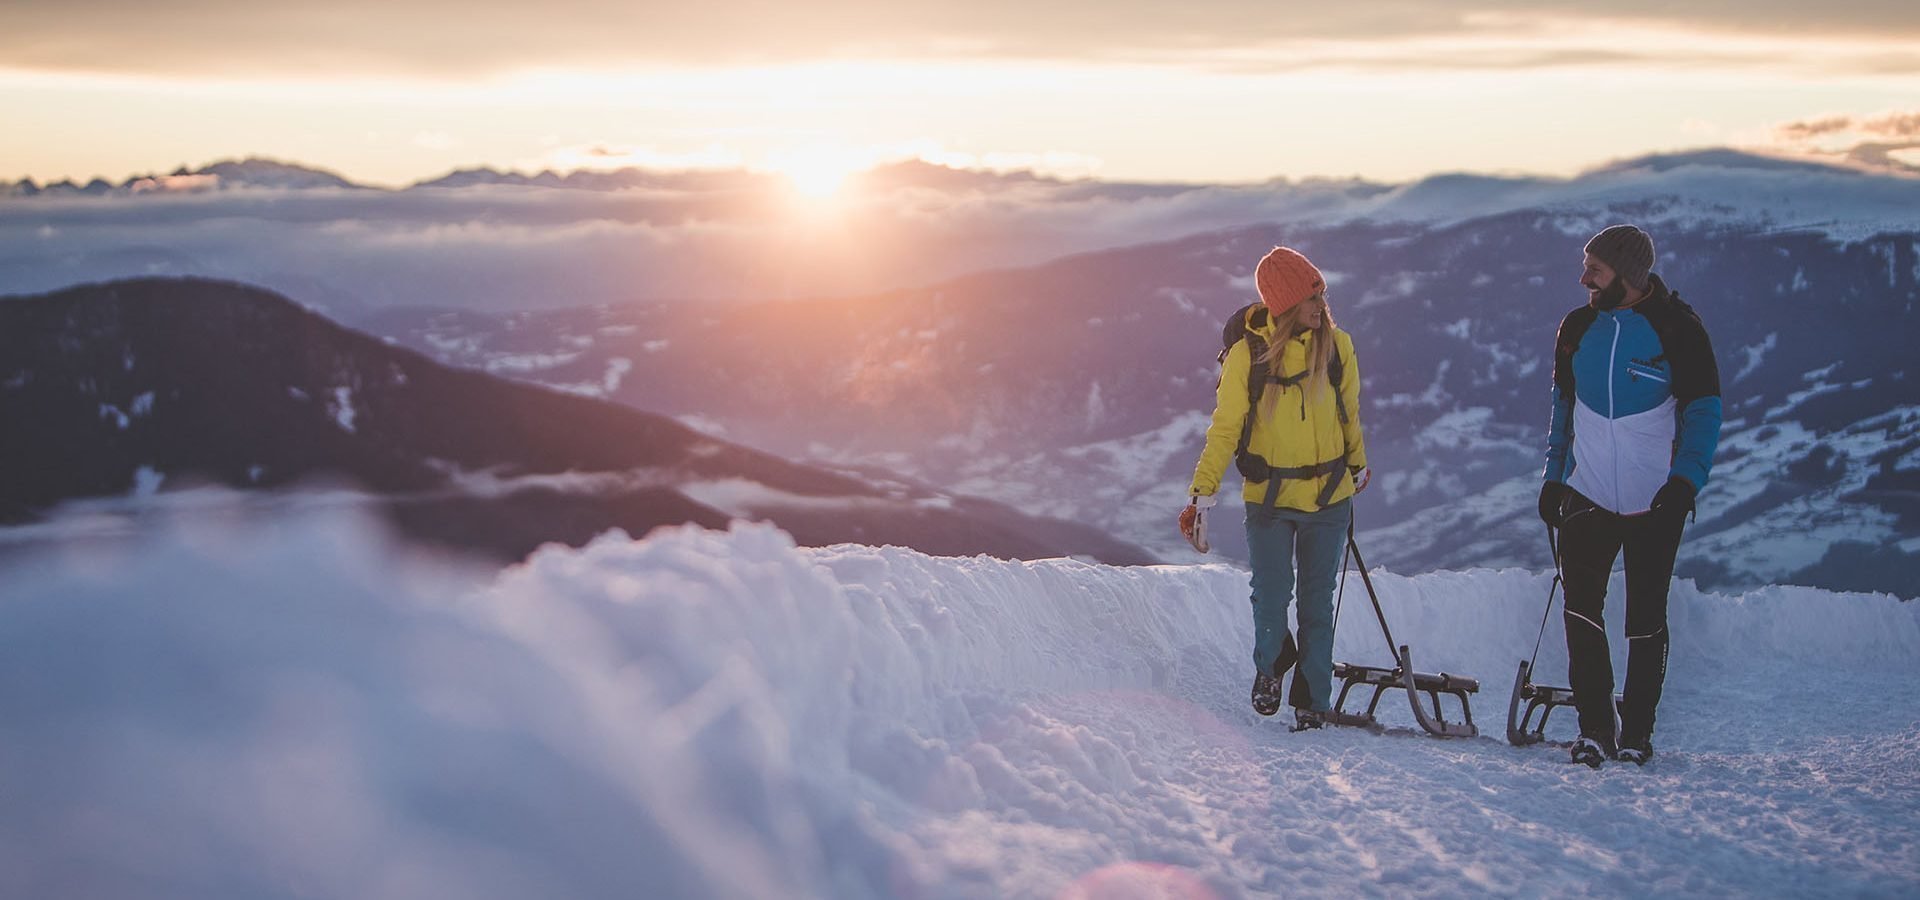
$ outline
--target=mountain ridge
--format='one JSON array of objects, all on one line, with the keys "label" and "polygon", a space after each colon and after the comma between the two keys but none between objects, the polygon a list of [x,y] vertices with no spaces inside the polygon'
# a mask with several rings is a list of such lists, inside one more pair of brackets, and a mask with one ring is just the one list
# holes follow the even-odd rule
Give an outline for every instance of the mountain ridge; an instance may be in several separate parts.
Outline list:
[{"label": "mountain ridge", "polygon": [[[15,521],[31,519],[64,500],[124,493],[155,477],[202,479],[233,488],[284,488],[321,474],[345,476],[375,495],[392,498],[396,523],[434,538],[513,556],[549,539],[581,540],[615,525],[637,533],[681,520],[716,527],[734,516],[765,514],[810,544],[868,540],[939,548],[932,552],[1043,556],[1083,553],[1120,562],[1152,561],[1138,551],[1070,523],[1041,521],[986,502],[925,491],[907,483],[837,474],[709,437],[672,420],[601,400],[443,366],[424,355],[345,328],[278,295],[243,285],[194,279],[146,279],[98,284],[42,296],[0,300],[0,358],[9,361],[0,382],[0,420],[32,424],[0,434],[0,511]],[[611,475],[576,491],[550,477],[588,474]],[[477,475],[493,481],[491,494],[461,489]],[[552,527],[521,526],[521,516]]]},{"label": "mountain ridge", "polygon": [[[586,309],[515,315],[510,331],[480,315],[438,319],[392,311],[368,319],[369,328],[453,362],[591,390],[610,365],[622,374],[603,394],[702,421],[764,447],[845,464],[866,460],[968,493],[1031,502],[1104,527],[1173,561],[1187,557],[1167,518],[1183,497],[1213,400],[1220,321],[1252,297],[1251,262],[1277,243],[1302,248],[1327,272],[1335,318],[1355,336],[1374,484],[1358,516],[1370,562],[1409,571],[1489,565],[1551,565],[1531,512],[1539,475],[1552,328],[1585,297],[1577,285],[1579,246],[1594,229],[1633,217],[1633,209],[1586,211],[1525,210],[1440,226],[1396,222],[1249,226],[956,278],[925,288],[862,296],[710,308]],[[1657,228],[1660,273],[1704,316],[1720,360],[1728,415],[1718,462],[1679,571],[1717,589],[1787,580],[1826,588],[1913,593],[1910,574],[1920,551],[1920,505],[1909,500],[1920,468],[1920,403],[1904,343],[1920,329],[1920,230],[1852,240],[1712,222]],[[1230,556],[1240,552],[1236,527],[1223,523],[1214,544]],[[717,397],[689,391],[705,378],[742,386]],[[713,334],[726,334],[726,353],[712,354]]]},{"label": "mountain ridge", "polygon": [[[380,188],[350,179],[324,167],[258,156],[223,159],[197,167],[178,166],[169,174],[130,174],[117,183],[99,175],[82,184],[68,178],[43,184],[30,177],[0,182],[0,196],[167,193],[169,179],[180,182],[170,190],[210,190],[235,188],[399,190],[497,185],[603,191],[649,188],[710,189],[742,183],[778,181],[780,176],[744,168],[681,169],[634,166],[607,168],[544,169],[531,173],[485,165],[455,168],[442,174],[418,178],[397,189]],[[1260,183],[1271,187],[1319,182],[1350,187],[1439,187],[1470,182],[1514,186],[1547,186],[1640,172],[1664,173],[1687,167],[1863,176],[1920,175],[1892,170],[1869,170],[1854,164],[1720,147],[1649,153],[1601,163],[1567,177],[1444,170],[1402,182],[1314,179],[1294,182],[1281,175]],[[1026,169],[1001,170],[959,167],[917,159],[881,163],[852,174],[851,181],[875,187],[928,186],[963,190],[998,184],[1042,183],[1154,190],[1170,193],[1215,187],[1246,187],[1250,185],[1120,179],[1061,178]]]}]

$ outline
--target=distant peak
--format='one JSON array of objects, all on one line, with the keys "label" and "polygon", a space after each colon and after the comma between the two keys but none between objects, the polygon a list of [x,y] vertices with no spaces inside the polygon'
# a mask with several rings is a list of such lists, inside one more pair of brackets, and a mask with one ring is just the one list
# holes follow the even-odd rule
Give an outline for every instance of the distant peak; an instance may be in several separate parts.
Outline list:
[{"label": "distant peak", "polygon": [[1790,171],[1832,174],[1855,174],[1855,170],[1809,159],[1765,154],[1728,148],[1709,148],[1666,154],[1654,154],[1615,161],[1581,173],[1585,176],[1623,173],[1637,171],[1666,172],[1688,167],[1774,171]]},{"label": "distant peak", "polygon": [[224,185],[244,185],[274,187],[326,187],[351,188],[359,186],[333,171],[262,157],[248,157],[237,160],[220,160],[205,166],[190,174],[217,176]]}]

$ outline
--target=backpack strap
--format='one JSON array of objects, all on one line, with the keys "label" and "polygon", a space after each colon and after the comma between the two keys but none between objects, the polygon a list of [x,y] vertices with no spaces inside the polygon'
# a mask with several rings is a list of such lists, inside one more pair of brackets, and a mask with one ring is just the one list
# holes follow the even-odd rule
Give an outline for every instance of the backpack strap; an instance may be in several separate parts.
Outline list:
[{"label": "backpack strap", "polygon": [[1345,373],[1344,359],[1340,352],[1339,345],[1336,338],[1330,360],[1328,372],[1330,385],[1333,389],[1338,419],[1342,425],[1349,423],[1349,414],[1346,406],[1342,389]]},{"label": "backpack strap", "polygon": [[1700,397],[1720,395],[1720,382],[1717,365],[1707,338],[1704,325],[1692,307],[1681,300],[1677,292],[1667,292],[1662,296],[1637,308],[1654,330],[1671,365],[1673,373],[1672,391],[1680,407]]},{"label": "backpack strap", "polygon": [[1572,361],[1572,357],[1577,350],[1585,333],[1597,317],[1597,311],[1589,305],[1583,305],[1570,312],[1563,320],[1556,334],[1553,376],[1553,383],[1560,391],[1561,396],[1570,400],[1575,396],[1575,382]]},{"label": "backpack strap", "polygon": [[1256,332],[1249,329],[1241,340],[1248,345],[1249,365],[1247,384],[1249,402],[1235,453],[1236,466],[1244,477],[1248,477],[1250,467],[1260,471],[1267,468],[1264,459],[1249,452],[1249,443],[1257,415],[1258,404],[1270,375],[1267,364],[1263,360],[1268,348],[1267,342]]},{"label": "backpack strap", "polygon": [[[1344,426],[1350,419],[1342,389],[1345,373],[1344,359],[1336,343],[1329,361],[1328,372],[1329,383],[1333,390],[1338,419]],[[1296,386],[1308,377],[1308,371],[1304,370],[1291,376],[1281,376],[1267,373],[1264,366],[1259,366],[1264,375],[1263,384],[1275,384],[1287,389]],[[1249,393],[1250,402],[1257,402],[1262,393],[1250,384]],[[1303,395],[1302,402],[1303,417],[1305,400]],[[1265,345],[1263,340],[1260,345],[1263,353]],[[1257,337],[1249,332],[1249,338]]]},{"label": "backpack strap", "polygon": [[[1244,479],[1268,485],[1261,505],[1268,509],[1274,508],[1284,481],[1325,477],[1325,482],[1315,501],[1323,508],[1330,503],[1340,481],[1335,476],[1347,472],[1348,450],[1336,458],[1306,466],[1273,467],[1262,457],[1249,451],[1249,443],[1257,415],[1258,405],[1267,384],[1275,384],[1285,388],[1296,386],[1310,374],[1305,370],[1292,376],[1274,375],[1262,359],[1268,351],[1269,343],[1252,328],[1264,326],[1264,307],[1251,314],[1242,311],[1250,326],[1239,339],[1247,343],[1249,352],[1248,392],[1249,404],[1235,453],[1236,467]],[[1333,388],[1339,419],[1343,425],[1348,421],[1348,414],[1340,388],[1344,379],[1344,363],[1336,343],[1329,365],[1329,380]],[[1304,391],[1302,401],[1302,417],[1306,416]]]}]

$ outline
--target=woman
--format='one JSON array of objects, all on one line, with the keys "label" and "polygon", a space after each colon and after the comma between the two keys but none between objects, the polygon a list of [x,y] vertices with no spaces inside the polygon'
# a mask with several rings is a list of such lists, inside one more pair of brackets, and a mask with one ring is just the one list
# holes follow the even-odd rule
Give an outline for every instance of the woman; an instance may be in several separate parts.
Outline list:
[{"label": "woman", "polygon": [[1290,248],[1276,247],[1255,268],[1255,283],[1262,302],[1245,308],[1246,336],[1228,348],[1206,442],[1190,486],[1191,503],[1180,515],[1181,532],[1204,551],[1204,520],[1230,462],[1243,474],[1255,636],[1252,705],[1260,715],[1274,715],[1281,704],[1280,679],[1295,659],[1286,615],[1297,584],[1299,601],[1298,670],[1291,698],[1296,716],[1295,730],[1321,727],[1332,700],[1333,591],[1351,520],[1351,497],[1367,484],[1366,459],[1359,418],[1359,377],[1350,335],[1336,328],[1326,304],[1324,277],[1308,259]]}]

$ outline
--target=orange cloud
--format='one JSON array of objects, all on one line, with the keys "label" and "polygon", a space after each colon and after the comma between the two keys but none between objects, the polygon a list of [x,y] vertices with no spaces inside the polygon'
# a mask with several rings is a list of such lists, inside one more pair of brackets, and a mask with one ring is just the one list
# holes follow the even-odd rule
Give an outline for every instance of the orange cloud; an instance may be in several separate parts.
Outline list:
[{"label": "orange cloud", "polygon": [[1920,137],[1920,111],[1907,113],[1893,113],[1862,121],[1860,125],[1861,129],[1873,134],[1891,137]]},{"label": "orange cloud", "polygon": [[1848,164],[1869,170],[1910,175],[1920,169],[1913,161],[1920,150],[1920,112],[1890,112],[1863,118],[1844,114],[1784,123],[1774,130],[1783,142],[1793,145],[1793,151]]},{"label": "orange cloud", "polygon": [[1812,120],[1792,122],[1779,126],[1778,131],[1782,137],[1796,141],[1800,141],[1823,135],[1847,131],[1854,127],[1854,119],[1850,116],[1841,115]]}]

